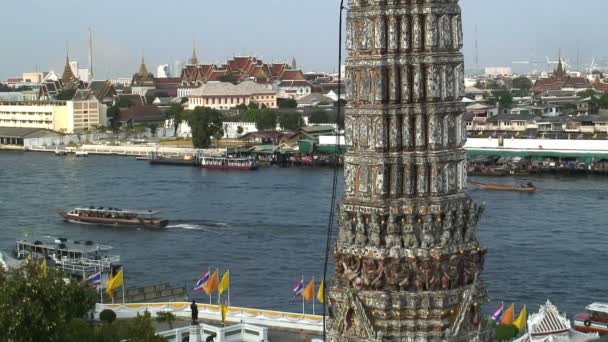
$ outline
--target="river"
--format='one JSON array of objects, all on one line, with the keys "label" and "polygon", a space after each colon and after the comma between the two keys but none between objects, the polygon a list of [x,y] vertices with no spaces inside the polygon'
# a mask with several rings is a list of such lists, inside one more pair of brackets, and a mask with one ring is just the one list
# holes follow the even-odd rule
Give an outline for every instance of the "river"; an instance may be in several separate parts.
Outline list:
[{"label": "river", "polygon": [[[231,271],[231,301],[233,305],[296,312],[301,311],[301,302],[292,300],[291,286],[303,274],[306,279],[322,277],[324,249],[332,181],[332,169],[288,168],[267,168],[252,172],[224,172],[185,167],[153,166],[133,158],[98,156],[86,158],[62,157],[40,153],[0,152],[0,249],[10,251],[26,229],[30,234],[93,241],[114,246],[125,267],[125,282],[128,288],[164,283],[191,287],[195,278],[209,268]],[[489,311],[499,303],[528,304],[529,311],[536,311],[539,304],[549,299],[570,316],[594,301],[608,301],[608,209],[608,184],[603,177],[544,177],[540,178],[482,180],[486,181],[519,182],[531,180],[541,189],[537,194],[490,192],[470,189],[470,196],[487,206],[478,228],[479,239],[489,249],[484,276],[491,300],[484,310]],[[159,210],[172,221],[167,231],[130,230],[63,223],[56,211],[80,205],[88,205]]]}]

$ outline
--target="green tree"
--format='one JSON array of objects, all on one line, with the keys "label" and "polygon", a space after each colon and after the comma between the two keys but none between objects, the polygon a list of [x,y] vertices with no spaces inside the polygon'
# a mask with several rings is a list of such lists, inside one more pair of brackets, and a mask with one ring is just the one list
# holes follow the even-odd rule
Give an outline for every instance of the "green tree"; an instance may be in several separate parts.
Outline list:
[{"label": "green tree", "polygon": [[181,104],[172,104],[168,110],[167,109],[167,114],[168,118],[173,120],[174,132],[174,136],[177,136],[177,131],[182,121],[184,121],[183,115],[184,111],[184,109]]},{"label": "green tree", "polygon": [[265,109],[260,110],[257,116],[255,123],[258,130],[272,130],[276,129],[277,119],[277,115],[275,110]]},{"label": "green tree", "polygon": [[67,101],[72,100],[76,92],[76,89],[64,89],[56,96],[57,100]]},{"label": "green tree", "polygon": [[299,113],[295,112],[280,112],[278,117],[279,121],[279,124],[283,130],[295,131],[304,125],[303,119]]},{"label": "green tree", "polygon": [[496,104],[497,102],[499,106],[504,109],[505,108],[512,108],[513,102],[513,97],[511,93],[509,91],[505,90],[496,90],[492,92],[491,91],[491,95],[487,96],[487,102],[491,104]]},{"label": "green tree", "polygon": [[533,85],[531,80],[524,76],[523,76],[513,79],[512,84],[513,82],[513,88],[515,88],[529,92]]},{"label": "green tree", "polygon": [[495,328],[495,339],[498,341],[510,341],[517,336],[518,332],[518,328],[513,325],[508,325],[498,324]]},{"label": "green tree", "polygon": [[311,113],[309,117],[309,123],[319,124],[322,123],[330,123],[330,119],[328,113],[325,111],[316,111],[312,113]]},{"label": "green tree", "polygon": [[260,112],[260,110],[255,108],[245,108],[245,110],[244,111],[240,111],[240,120],[244,122],[256,122]]},{"label": "green tree", "polygon": [[602,95],[599,99],[599,107],[603,109],[608,109],[608,94],[602,94]]},{"label": "green tree", "polygon": [[173,329],[173,324],[176,320],[176,316],[171,312],[167,311],[162,311],[157,313],[157,316],[156,321],[160,323],[164,323],[163,322],[168,324],[170,329]]},{"label": "green tree", "polygon": [[222,114],[217,110],[204,107],[196,107],[189,115],[188,120],[192,130],[192,140],[195,148],[207,148],[210,146],[213,139],[218,140],[222,137],[223,131]]},{"label": "green tree", "polygon": [[279,108],[297,108],[297,101],[293,99],[278,99],[277,103]]},{"label": "green tree", "polygon": [[28,342],[43,341],[65,341],[69,325],[72,320],[84,317],[94,306],[97,296],[94,290],[88,288],[82,282],[76,281],[66,283],[63,279],[63,274],[53,268],[43,271],[32,262],[20,269],[4,273],[0,272],[0,330],[3,340]]},{"label": "green tree", "polygon": [[130,323],[127,328],[127,340],[131,342],[161,342],[166,341],[166,339],[158,336],[156,336],[156,332],[154,327],[152,323],[151,314],[146,310],[143,315],[137,314],[137,317],[133,319]]}]

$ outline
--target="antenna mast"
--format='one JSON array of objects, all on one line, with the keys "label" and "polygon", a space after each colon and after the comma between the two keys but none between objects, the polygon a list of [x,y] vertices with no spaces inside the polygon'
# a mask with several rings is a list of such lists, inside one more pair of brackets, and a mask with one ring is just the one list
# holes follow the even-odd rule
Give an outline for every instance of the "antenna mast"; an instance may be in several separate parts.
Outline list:
[{"label": "antenna mast", "polygon": [[92,34],[92,30],[89,26],[88,30],[89,32],[89,82],[92,82],[93,80],[94,75],[93,72],[93,45]]}]

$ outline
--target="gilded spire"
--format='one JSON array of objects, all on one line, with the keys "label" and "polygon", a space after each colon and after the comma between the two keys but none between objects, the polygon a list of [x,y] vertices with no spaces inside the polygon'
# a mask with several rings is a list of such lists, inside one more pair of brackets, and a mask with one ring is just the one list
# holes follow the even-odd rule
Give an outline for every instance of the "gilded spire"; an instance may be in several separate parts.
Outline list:
[{"label": "gilded spire", "polygon": [[145,63],[145,60],[143,54],[142,55],[141,62],[139,70],[139,75],[146,77],[148,76],[149,72]]},{"label": "gilded spire", "polygon": [[192,57],[190,61],[190,64],[193,65],[197,65],[199,64],[198,61],[196,54],[196,46],[194,42],[193,43],[193,50]]},{"label": "gilded spire", "polygon": [[72,69],[70,65],[69,55],[70,54],[66,53],[66,58],[63,75],[62,76],[62,80],[64,89],[72,89],[77,87],[78,79],[74,74]]}]

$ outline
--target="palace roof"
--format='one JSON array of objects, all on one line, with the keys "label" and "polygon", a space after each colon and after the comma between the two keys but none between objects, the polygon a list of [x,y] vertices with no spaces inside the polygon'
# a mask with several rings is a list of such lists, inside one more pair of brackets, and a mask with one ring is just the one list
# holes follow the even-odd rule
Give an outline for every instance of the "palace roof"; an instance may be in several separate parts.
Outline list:
[{"label": "palace roof", "polygon": [[149,72],[146,65],[143,56],[140,65],[139,71],[135,74],[133,76],[131,85],[139,87],[154,87],[155,83],[153,74]]}]

